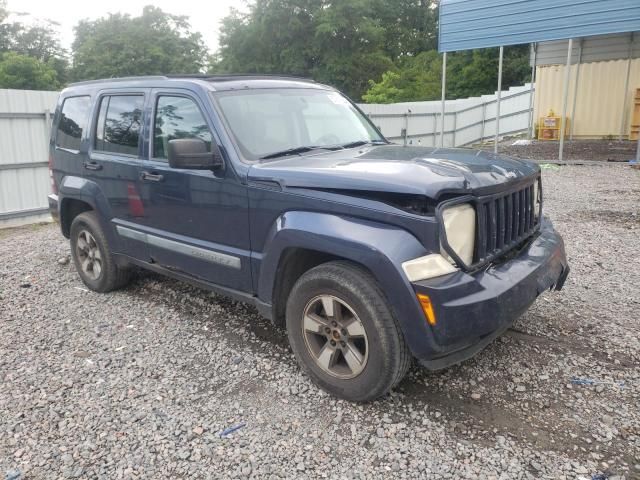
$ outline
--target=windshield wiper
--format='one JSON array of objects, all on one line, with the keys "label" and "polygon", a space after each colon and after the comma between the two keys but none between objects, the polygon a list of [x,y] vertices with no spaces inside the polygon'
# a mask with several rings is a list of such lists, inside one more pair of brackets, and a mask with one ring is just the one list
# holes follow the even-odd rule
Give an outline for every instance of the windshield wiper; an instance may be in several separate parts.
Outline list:
[{"label": "windshield wiper", "polygon": [[287,149],[280,151],[268,154],[264,156],[260,157],[260,160],[272,159],[274,158],[291,155],[294,155],[311,151],[319,149],[327,149],[327,147],[319,146],[301,146]]},{"label": "windshield wiper", "polygon": [[340,145],[340,147],[345,149],[358,147],[370,144],[373,145],[379,145],[386,144],[387,142],[380,140],[370,140],[372,141],[358,140],[360,141],[356,141]]},{"label": "windshield wiper", "polygon": [[304,153],[315,150],[335,150],[353,148],[369,144],[376,145],[386,144],[386,141],[378,140],[368,141],[360,140],[358,141],[351,142],[344,144],[319,146],[315,145],[295,147],[271,153],[259,158],[261,160],[273,159],[275,158]]}]

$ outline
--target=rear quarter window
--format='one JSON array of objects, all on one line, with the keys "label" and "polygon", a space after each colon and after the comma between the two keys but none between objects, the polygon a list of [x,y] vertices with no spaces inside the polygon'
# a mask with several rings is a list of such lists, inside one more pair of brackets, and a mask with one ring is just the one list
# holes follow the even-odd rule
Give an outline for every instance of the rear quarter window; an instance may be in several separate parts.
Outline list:
[{"label": "rear quarter window", "polygon": [[83,132],[86,127],[88,121],[90,105],[90,96],[67,97],[63,102],[60,119],[58,123],[56,134],[56,146],[62,148],[70,150],[79,151]]}]

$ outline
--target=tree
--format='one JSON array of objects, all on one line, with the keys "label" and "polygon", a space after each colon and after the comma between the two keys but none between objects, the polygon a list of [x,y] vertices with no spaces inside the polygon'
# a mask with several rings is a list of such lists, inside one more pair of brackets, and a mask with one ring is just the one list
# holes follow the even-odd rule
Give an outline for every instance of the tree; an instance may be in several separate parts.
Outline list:
[{"label": "tree", "polygon": [[370,80],[368,89],[362,99],[368,103],[388,103],[436,99],[440,96],[442,63],[440,55],[434,49],[421,53],[414,57],[405,58],[401,63],[401,67],[384,73],[380,82]]},{"label": "tree", "polygon": [[221,47],[210,68],[210,72],[267,73],[283,73],[309,77],[336,86],[358,101],[367,88],[369,79],[378,78],[386,71],[394,68],[394,62],[406,55],[414,54],[432,45],[434,40],[435,15],[431,0],[256,0],[245,15],[235,11],[222,22],[220,43]]},{"label": "tree", "polygon": [[[10,59],[11,67],[16,69],[20,64],[22,68],[26,68],[33,72],[47,72],[50,68],[56,72],[56,81],[51,84],[57,85],[66,83],[68,67],[67,54],[59,42],[57,30],[58,24],[47,20],[42,20],[30,25],[26,25],[20,22],[8,22],[9,14],[7,7],[6,0],[0,0],[0,54],[11,52],[37,60],[39,63],[29,62],[23,59],[17,60],[13,57]],[[26,83],[33,84],[33,78]],[[43,82],[35,82],[36,85]]]},{"label": "tree", "polygon": [[133,17],[117,13],[94,21],[83,20],[75,28],[76,36],[72,46],[73,56],[72,76],[77,80],[142,75],[181,73],[199,73],[203,68],[206,51],[200,34],[191,32],[189,24],[185,17],[168,14],[153,6],[145,6],[141,16]]},{"label": "tree", "polygon": [[25,55],[21,55],[13,52],[9,52],[0,55],[0,88],[26,89],[41,90],[54,90],[60,87],[57,77],[57,73],[52,67],[38,59]]},{"label": "tree", "polygon": [[[379,82],[369,81],[369,89],[362,97],[367,103],[389,103],[405,101],[433,100],[441,98],[441,85],[442,57],[434,50],[418,54],[416,57],[405,58],[396,69],[385,72]],[[497,86],[498,62],[498,48],[478,50],[449,53],[447,65],[447,98],[454,99],[493,93]],[[503,67],[503,86],[520,85],[529,79],[528,46],[517,46],[505,48]]]},{"label": "tree", "polygon": [[307,75],[317,63],[317,49],[314,45],[315,16],[317,15],[319,0],[258,0],[251,6],[249,14],[242,14],[236,10],[232,10],[230,15],[222,20],[220,32],[220,52],[216,55],[217,59],[210,67],[211,72],[264,73],[287,73],[297,75]]},{"label": "tree", "polygon": [[[338,87],[356,100],[364,99],[369,102],[386,102],[428,100],[440,98],[441,55],[436,51],[438,34],[437,24],[438,9],[436,0],[255,0],[244,15],[236,11],[222,21],[220,49],[210,60],[210,73],[280,73],[304,76]],[[449,54],[447,98],[457,98],[489,93],[495,90],[497,75],[497,48]],[[528,47],[510,47],[505,50],[503,83],[506,87],[528,81]]]}]

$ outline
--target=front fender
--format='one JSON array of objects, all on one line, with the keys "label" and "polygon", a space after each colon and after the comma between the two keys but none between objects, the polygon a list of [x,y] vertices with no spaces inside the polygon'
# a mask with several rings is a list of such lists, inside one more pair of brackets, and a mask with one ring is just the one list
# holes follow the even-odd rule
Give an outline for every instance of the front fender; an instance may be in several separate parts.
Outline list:
[{"label": "front fender", "polygon": [[401,267],[402,262],[427,254],[424,246],[410,233],[398,227],[351,217],[303,211],[291,211],[284,214],[277,219],[268,236],[260,264],[258,279],[258,295],[261,301],[271,304],[279,263],[286,250],[292,248],[300,248],[309,249],[333,255],[352,261],[367,268],[377,280],[386,296],[387,300],[399,323],[409,346],[414,354],[418,354],[426,348],[434,348],[431,330],[427,324],[412,286],[404,274]]}]

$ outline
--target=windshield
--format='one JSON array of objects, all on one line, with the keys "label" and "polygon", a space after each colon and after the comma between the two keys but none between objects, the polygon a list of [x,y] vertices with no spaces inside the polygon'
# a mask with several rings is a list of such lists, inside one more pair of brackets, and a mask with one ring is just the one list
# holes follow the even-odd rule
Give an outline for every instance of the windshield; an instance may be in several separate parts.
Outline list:
[{"label": "windshield", "polygon": [[345,97],[334,91],[315,89],[263,89],[255,90],[224,92],[215,92],[214,97],[243,155],[250,160],[257,160],[265,157],[274,158],[279,156],[279,152],[291,151],[301,153],[314,150],[321,147],[334,148],[356,143],[380,142],[384,140],[375,130],[368,121]]}]

